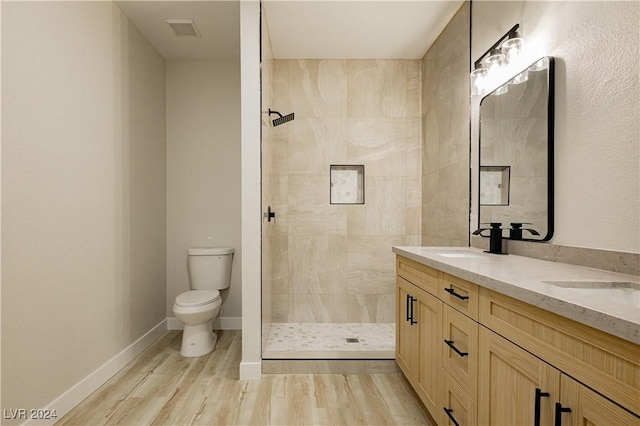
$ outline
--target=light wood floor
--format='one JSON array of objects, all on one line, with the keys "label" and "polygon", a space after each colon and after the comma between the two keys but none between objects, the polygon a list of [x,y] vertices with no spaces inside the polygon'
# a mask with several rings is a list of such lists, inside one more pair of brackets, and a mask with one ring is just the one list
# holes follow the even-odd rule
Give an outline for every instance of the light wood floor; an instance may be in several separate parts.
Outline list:
[{"label": "light wood floor", "polygon": [[218,331],[218,345],[210,355],[196,358],[184,358],[180,356],[181,331],[171,331],[161,338],[110,380],[59,421],[56,425],[233,425],[425,425],[432,424],[425,410],[401,374],[286,374],[264,375],[260,381],[238,381],[241,352],[240,331]]}]

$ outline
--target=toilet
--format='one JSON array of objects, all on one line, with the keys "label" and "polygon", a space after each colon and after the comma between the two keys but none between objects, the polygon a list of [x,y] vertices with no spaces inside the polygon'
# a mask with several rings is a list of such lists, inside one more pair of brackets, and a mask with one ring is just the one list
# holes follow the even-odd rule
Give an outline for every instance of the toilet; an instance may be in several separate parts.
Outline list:
[{"label": "toilet", "polygon": [[230,287],[231,269],[234,248],[188,248],[188,269],[190,286],[191,290],[180,294],[176,297],[173,309],[175,317],[182,321],[184,325],[181,349],[180,354],[185,357],[197,357],[211,352],[215,347],[217,336],[212,330],[212,321],[219,314],[222,303],[220,291]]}]

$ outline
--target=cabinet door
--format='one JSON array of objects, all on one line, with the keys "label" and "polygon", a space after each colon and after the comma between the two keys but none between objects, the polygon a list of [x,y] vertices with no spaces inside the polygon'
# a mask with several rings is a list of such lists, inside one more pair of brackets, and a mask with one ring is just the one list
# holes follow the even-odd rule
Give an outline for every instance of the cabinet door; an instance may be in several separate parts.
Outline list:
[{"label": "cabinet door", "polygon": [[477,412],[477,406],[475,402],[450,375],[443,371],[444,395],[442,403],[442,420],[438,424],[450,426],[473,426],[478,425]]},{"label": "cabinet door", "polygon": [[612,425],[621,426],[636,426],[640,425],[640,417],[639,417],[624,409],[592,390],[567,376],[562,373],[561,380],[560,403],[556,409],[557,413],[555,414],[558,418],[555,424],[559,424],[563,426],[576,426],[580,425],[599,426],[608,426]]},{"label": "cabinet door", "polygon": [[418,312],[419,332],[419,361],[418,382],[415,389],[429,412],[437,419],[442,409],[439,403],[438,398],[442,388],[441,377],[441,352],[439,348],[442,341],[442,303],[439,299],[424,291],[417,289],[418,302],[416,308]]},{"label": "cabinet door", "polygon": [[402,278],[397,277],[396,298],[397,305],[396,330],[396,362],[402,370],[409,381],[415,386],[417,380],[418,364],[418,356],[419,334],[417,319],[418,312],[413,301],[416,296],[416,292],[417,288]]},{"label": "cabinet door", "polygon": [[480,327],[479,338],[478,424],[487,425],[532,425],[536,426],[553,424],[554,402],[558,401],[560,385],[560,372],[502,337],[484,327]]},{"label": "cabinet door", "polygon": [[475,400],[477,396],[478,341],[478,324],[470,318],[464,315],[446,304],[443,304],[443,325],[442,340],[440,345],[442,349],[442,364],[444,368],[465,390]]}]

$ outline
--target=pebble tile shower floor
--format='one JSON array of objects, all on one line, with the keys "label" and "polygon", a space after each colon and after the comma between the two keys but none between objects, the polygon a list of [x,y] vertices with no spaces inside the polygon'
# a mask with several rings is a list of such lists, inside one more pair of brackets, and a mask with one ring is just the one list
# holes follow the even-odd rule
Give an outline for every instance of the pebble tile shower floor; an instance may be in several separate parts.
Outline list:
[{"label": "pebble tile shower floor", "polygon": [[[294,359],[317,358],[347,359],[358,358],[381,359],[393,359],[395,351],[395,323],[273,323],[264,350],[263,358],[289,358]],[[358,341],[349,341],[354,339]]]}]

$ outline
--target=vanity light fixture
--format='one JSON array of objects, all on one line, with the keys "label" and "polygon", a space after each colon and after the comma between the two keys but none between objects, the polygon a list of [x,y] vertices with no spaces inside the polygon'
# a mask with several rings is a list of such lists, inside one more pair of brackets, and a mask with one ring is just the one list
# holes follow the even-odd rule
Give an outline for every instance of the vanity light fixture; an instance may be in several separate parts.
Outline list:
[{"label": "vanity light fixture", "polygon": [[[519,33],[519,24],[516,24],[480,57],[474,64],[474,69],[470,75],[471,95],[483,95],[494,89],[495,96],[507,93],[509,84],[518,84],[528,81],[528,71],[537,71],[546,69],[549,65],[539,62],[514,76],[515,73],[521,70],[525,64],[524,40]],[[515,77],[505,82],[511,76]],[[496,89],[500,83],[504,83]]]}]

